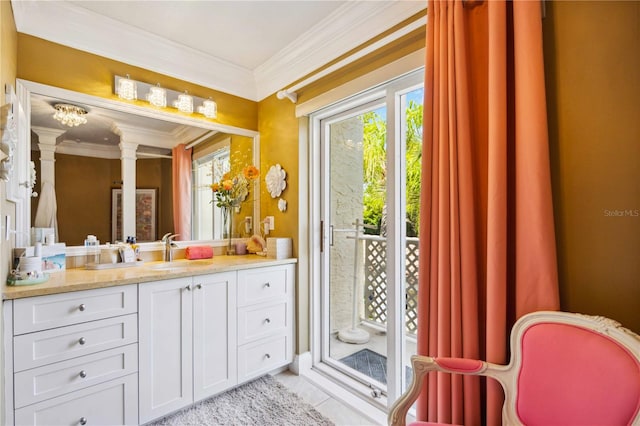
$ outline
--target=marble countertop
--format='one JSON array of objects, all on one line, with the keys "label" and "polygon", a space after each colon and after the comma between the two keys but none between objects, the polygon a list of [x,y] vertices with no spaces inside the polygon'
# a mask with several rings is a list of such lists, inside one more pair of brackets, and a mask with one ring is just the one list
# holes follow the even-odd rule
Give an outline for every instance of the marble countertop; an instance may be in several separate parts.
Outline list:
[{"label": "marble countertop", "polygon": [[182,259],[171,262],[148,262],[135,266],[121,268],[90,270],[80,268],[50,273],[49,279],[45,283],[24,286],[4,284],[2,290],[2,299],[5,300],[44,295],[139,283],[220,272],[296,263],[297,259],[272,259],[254,255],[244,256],[218,256],[211,259],[191,260]]}]

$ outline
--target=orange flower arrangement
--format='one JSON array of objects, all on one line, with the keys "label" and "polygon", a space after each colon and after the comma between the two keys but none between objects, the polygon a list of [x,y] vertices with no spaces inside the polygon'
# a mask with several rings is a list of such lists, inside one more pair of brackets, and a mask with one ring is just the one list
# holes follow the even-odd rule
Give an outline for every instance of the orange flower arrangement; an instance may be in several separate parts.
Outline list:
[{"label": "orange flower arrangement", "polygon": [[220,181],[210,185],[211,189],[214,193],[216,206],[223,208],[239,207],[249,194],[250,181],[257,179],[260,174],[259,169],[252,165],[247,165],[241,172],[234,176],[230,172],[225,174]]}]

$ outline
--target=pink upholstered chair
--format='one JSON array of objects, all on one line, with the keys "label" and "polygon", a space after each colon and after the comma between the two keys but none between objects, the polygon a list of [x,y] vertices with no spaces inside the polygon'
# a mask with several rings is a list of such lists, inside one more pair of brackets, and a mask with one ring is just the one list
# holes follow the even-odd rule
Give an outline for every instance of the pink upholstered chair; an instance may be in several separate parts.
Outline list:
[{"label": "pink upholstered chair", "polygon": [[[412,357],[413,381],[409,389],[396,401],[389,414],[388,419],[390,426],[404,425],[408,410],[418,396],[424,376],[431,371],[492,377],[499,382],[504,390],[503,424],[535,426],[640,425],[640,337],[609,318],[559,312],[537,312],[521,317],[511,331],[511,359],[508,365],[498,365],[482,361],[453,358]],[[411,425],[427,425],[431,423],[415,422]]]}]

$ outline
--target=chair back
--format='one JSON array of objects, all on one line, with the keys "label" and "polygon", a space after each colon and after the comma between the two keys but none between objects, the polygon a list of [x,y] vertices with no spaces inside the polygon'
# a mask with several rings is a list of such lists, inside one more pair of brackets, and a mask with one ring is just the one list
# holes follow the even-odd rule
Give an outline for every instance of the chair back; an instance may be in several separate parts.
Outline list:
[{"label": "chair back", "polygon": [[[552,311],[541,311],[525,315],[516,322],[511,332],[511,360],[507,366],[483,361],[458,358],[439,358],[417,355],[412,356],[413,379],[409,388],[391,407],[388,418],[389,425],[404,426],[409,409],[420,393],[424,377],[430,372],[485,376],[497,380],[504,390],[505,398],[502,413],[502,425],[553,426],[614,426],[640,426],[640,337],[615,321],[604,317]],[[434,425],[418,421],[411,425]]]},{"label": "chair back", "polygon": [[[515,415],[520,423],[532,426],[568,425],[628,425],[637,420],[640,409],[640,342],[635,335],[611,319],[556,312],[539,312],[523,317],[512,329],[512,376],[505,386],[506,402],[504,411],[510,411],[509,416]],[[515,384],[515,389],[508,389]]]}]

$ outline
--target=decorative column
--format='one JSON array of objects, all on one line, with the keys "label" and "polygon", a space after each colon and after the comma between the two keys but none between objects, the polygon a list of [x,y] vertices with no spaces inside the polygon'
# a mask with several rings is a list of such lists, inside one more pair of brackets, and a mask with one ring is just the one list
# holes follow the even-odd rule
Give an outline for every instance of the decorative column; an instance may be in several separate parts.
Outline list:
[{"label": "decorative column", "polygon": [[[38,127],[32,127],[32,130],[38,135],[39,139],[38,145],[40,152],[40,175],[35,178],[40,180],[40,195],[36,212],[33,223],[33,227],[54,228],[55,241],[59,241],[57,218],[57,204],[55,186],[55,161],[56,141],[66,130]],[[29,184],[33,185],[33,181]]]},{"label": "decorative column", "polygon": [[38,127],[32,127],[32,130],[38,135],[39,139],[38,145],[40,152],[40,176],[37,176],[41,183],[41,187],[43,187],[45,182],[50,182],[55,189],[55,155],[57,138],[68,131],[66,130]]},{"label": "decorative column", "polygon": [[122,188],[122,197],[121,201],[122,211],[122,233],[121,237],[124,241],[127,236],[136,236],[136,152],[138,144],[130,140],[135,138],[135,130],[125,125],[118,124],[113,126],[111,130],[120,136],[121,166]]}]

